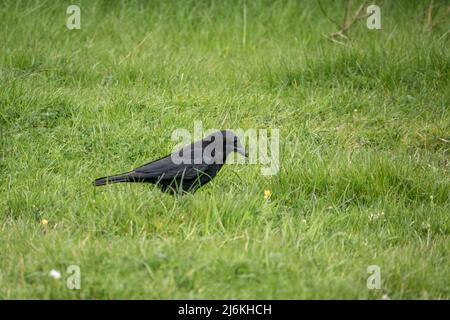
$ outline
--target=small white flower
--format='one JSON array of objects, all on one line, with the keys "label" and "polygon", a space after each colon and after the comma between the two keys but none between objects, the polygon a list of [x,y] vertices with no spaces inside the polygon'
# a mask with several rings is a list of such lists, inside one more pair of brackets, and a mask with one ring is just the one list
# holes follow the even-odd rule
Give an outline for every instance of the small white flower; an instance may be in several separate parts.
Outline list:
[{"label": "small white flower", "polygon": [[428,223],[423,222],[422,224],[422,228],[425,229],[430,229],[431,227],[432,226]]},{"label": "small white flower", "polygon": [[[382,213],[370,213],[368,217],[369,219],[369,221],[373,221],[377,220],[385,215],[384,211],[380,212]],[[381,221],[386,221],[386,219],[381,219]]]},{"label": "small white flower", "polygon": [[49,276],[53,278],[54,279],[60,279],[61,277],[61,273],[57,270],[53,269],[49,272]]}]

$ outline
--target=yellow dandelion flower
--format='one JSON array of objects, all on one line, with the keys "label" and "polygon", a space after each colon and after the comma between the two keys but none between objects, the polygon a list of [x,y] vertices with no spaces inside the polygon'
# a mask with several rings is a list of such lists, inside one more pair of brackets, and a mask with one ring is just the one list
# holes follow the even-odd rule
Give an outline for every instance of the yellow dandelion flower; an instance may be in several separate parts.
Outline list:
[{"label": "yellow dandelion flower", "polygon": [[266,200],[270,198],[271,194],[271,191],[269,190],[265,190],[264,193],[264,197]]},{"label": "yellow dandelion flower", "polygon": [[46,219],[42,219],[41,222],[41,224],[45,226],[48,225],[48,220]]}]

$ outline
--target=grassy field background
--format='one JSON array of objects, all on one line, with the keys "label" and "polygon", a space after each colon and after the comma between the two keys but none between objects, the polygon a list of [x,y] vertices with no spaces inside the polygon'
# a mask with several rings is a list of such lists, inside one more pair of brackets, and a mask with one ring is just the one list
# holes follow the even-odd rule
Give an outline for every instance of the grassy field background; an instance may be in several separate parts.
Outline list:
[{"label": "grassy field background", "polygon": [[[316,1],[126,1],[76,1],[81,8],[81,30],[66,29],[68,1],[0,1],[0,298],[264,298],[282,299],[314,298],[405,299],[450,298],[450,182],[449,169],[450,113],[450,59],[448,21],[427,32],[424,23],[427,1],[384,1],[381,6],[382,30],[368,30],[364,19],[354,25],[341,45],[324,37],[338,28],[322,13]],[[194,195],[171,197],[148,185],[116,185],[94,189],[92,179],[108,174],[126,171],[172,151],[171,131],[181,127],[193,131],[193,121],[203,121],[204,128],[280,128],[280,173],[271,177],[261,176],[260,165],[226,165],[215,180]],[[68,265],[81,266],[81,290],[67,290],[66,284]],[[368,265],[381,267],[382,290],[370,290],[366,287]],[[344,1],[322,2],[329,17],[340,21],[344,11]],[[59,281],[48,276],[51,269],[62,271]],[[273,192],[269,201],[263,198],[264,189]],[[437,3],[441,11],[448,2]]]}]

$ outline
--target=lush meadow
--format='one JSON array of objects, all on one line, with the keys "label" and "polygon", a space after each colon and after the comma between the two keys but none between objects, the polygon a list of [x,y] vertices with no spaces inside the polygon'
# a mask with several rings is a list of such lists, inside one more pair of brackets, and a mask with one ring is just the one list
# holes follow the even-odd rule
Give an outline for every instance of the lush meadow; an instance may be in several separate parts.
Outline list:
[{"label": "lush meadow", "polygon": [[[450,68],[449,23],[445,21],[428,31],[425,25],[426,1],[384,1],[381,6],[382,30],[367,30],[365,19],[357,22],[347,31],[348,39],[329,40],[326,36],[338,29],[331,20],[342,20],[344,1],[321,2],[328,19],[316,1],[116,1],[81,1],[81,30],[66,29],[68,2],[12,1],[0,1],[0,298],[268,298],[279,299],[318,298],[403,299],[450,298],[450,157]],[[125,171],[169,153],[174,145],[170,134],[181,127],[192,131],[194,121],[202,121],[205,128],[280,128],[280,171],[276,176],[262,176],[260,165],[226,165],[215,180],[193,195],[171,197],[151,185],[125,184],[94,188],[91,180],[105,174]],[[70,290],[66,288],[67,266],[78,265],[81,269],[81,290]],[[379,291],[367,289],[368,265],[380,266],[382,287]],[[62,279],[53,279],[48,272],[53,269],[61,271]],[[265,199],[264,190],[271,190],[270,199]]]}]

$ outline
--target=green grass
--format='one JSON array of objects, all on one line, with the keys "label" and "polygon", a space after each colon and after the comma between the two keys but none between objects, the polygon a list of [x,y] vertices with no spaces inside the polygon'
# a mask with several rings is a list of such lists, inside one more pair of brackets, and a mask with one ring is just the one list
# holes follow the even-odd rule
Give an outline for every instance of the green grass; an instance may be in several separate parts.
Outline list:
[{"label": "green grass", "polygon": [[[281,299],[314,298],[403,299],[450,299],[450,179],[449,170],[450,110],[450,59],[448,22],[429,32],[424,29],[425,1],[384,1],[382,8],[382,30],[367,30],[364,19],[349,30],[350,40],[341,45],[325,39],[336,28],[321,12],[316,1],[247,1],[247,19],[244,37],[243,1],[131,1],[113,5],[106,1],[81,1],[81,30],[69,30],[65,27],[67,2],[2,1],[0,5],[0,298],[265,298]],[[92,180],[105,174],[125,171],[172,151],[171,131],[180,128],[193,129],[193,121],[202,120],[205,128],[280,128],[280,173],[271,177],[261,176],[260,165],[226,165],[215,180],[195,194],[174,198],[149,185],[116,185],[94,189]],[[66,289],[67,266],[75,264],[81,267],[81,290],[73,291]],[[369,290],[366,286],[368,265],[380,265],[383,290]],[[334,19],[340,19],[344,8],[342,0],[324,7]],[[62,271],[62,278],[56,281],[47,275],[52,268]],[[263,198],[264,189],[273,191],[269,202]],[[40,225],[43,218],[50,222],[47,226]]]}]

